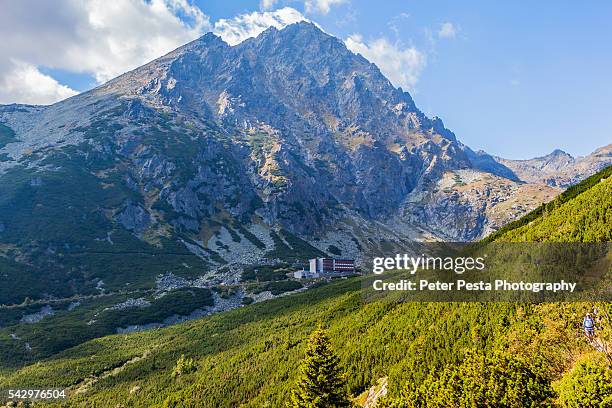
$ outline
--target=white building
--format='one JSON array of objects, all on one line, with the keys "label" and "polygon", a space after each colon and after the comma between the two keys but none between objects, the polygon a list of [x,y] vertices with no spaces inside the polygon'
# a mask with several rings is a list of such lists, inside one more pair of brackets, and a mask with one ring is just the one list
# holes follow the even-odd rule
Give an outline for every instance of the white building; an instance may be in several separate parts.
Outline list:
[{"label": "white building", "polygon": [[351,259],[318,258],[309,260],[311,274],[334,275],[349,275],[355,273],[355,261]]},{"label": "white building", "polygon": [[319,278],[321,274],[315,273],[311,273],[310,270],[300,270],[302,271],[298,271],[294,272],[294,278],[299,279],[306,279]]}]

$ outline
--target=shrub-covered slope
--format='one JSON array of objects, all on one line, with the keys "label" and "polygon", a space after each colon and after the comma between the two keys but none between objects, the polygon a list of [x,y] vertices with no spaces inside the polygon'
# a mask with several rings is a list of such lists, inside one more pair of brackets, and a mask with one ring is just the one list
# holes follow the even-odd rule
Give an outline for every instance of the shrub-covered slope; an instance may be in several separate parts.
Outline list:
[{"label": "shrub-covered slope", "polygon": [[[537,380],[537,395],[561,406],[578,406],[586,398],[593,398],[592,388],[610,376],[603,353],[596,351],[582,339],[579,327],[583,313],[595,305],[583,303],[552,304],[478,303],[404,303],[376,302],[364,304],[359,289],[359,279],[340,280],[296,295],[256,304],[199,320],[159,330],[100,338],[57,354],[42,362],[14,370],[5,367],[0,373],[0,389],[22,386],[69,387],[71,395],[64,406],[113,406],[120,403],[126,406],[283,406],[295,378],[308,335],[321,323],[328,327],[330,336],[347,374],[350,394],[357,395],[387,375],[389,379],[389,403],[401,406],[424,406],[417,397],[424,387],[434,393],[444,389],[459,393],[466,389],[449,380],[441,384],[435,382],[438,377],[453,378],[455,366],[459,373],[473,373],[475,378],[508,378],[510,385],[516,369]],[[591,237],[609,237],[611,205],[609,199],[612,180],[603,173],[578,185],[559,199],[558,204],[548,209],[545,216],[535,216],[506,230],[495,239],[526,240],[533,236],[529,226],[546,231],[565,224],[564,235],[550,235],[556,241],[584,241]],[[171,375],[182,354],[195,361],[196,368],[178,376]],[[585,223],[563,223],[569,213],[577,220],[584,219]],[[600,314],[611,313],[610,304],[599,304]],[[589,374],[588,383],[581,382],[583,372]],[[603,388],[597,398],[604,401],[606,392]],[[473,367],[483,367],[478,376]]]}]

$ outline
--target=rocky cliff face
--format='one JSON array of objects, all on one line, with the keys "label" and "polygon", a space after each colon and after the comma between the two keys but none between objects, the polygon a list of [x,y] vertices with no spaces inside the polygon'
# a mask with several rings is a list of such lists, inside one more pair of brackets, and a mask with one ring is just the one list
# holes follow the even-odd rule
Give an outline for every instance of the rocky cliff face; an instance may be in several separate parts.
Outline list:
[{"label": "rocky cliff face", "polygon": [[490,234],[512,220],[519,218],[542,203],[550,201],[563,190],[544,184],[520,182],[475,169],[448,170],[436,181],[411,192],[408,196],[402,209],[401,217],[424,227],[447,240],[474,240]]},{"label": "rocky cliff face", "polygon": [[596,150],[587,156],[574,158],[573,156],[560,150],[556,150],[546,156],[525,160],[511,160],[495,157],[496,161],[501,164],[512,170],[515,175],[522,181],[530,183],[544,183],[551,186],[566,188],[601,170],[612,163],[612,143]]},{"label": "rocky cliff face", "polygon": [[413,240],[432,239],[468,240],[476,238],[556,194],[555,188],[525,185],[515,165],[472,150],[460,143],[438,118],[430,119],[418,110],[409,94],[392,86],[375,65],[347,50],[342,42],[307,23],[297,23],[279,31],[273,28],[232,48],[211,33],[98,88],[48,107],[15,105],[0,106],[1,140],[0,156],[0,267],[28,277],[51,271],[40,284],[52,294],[117,289],[126,284],[147,287],[158,273],[234,281],[240,264],[299,259],[323,253],[357,257],[368,251],[385,251]]}]

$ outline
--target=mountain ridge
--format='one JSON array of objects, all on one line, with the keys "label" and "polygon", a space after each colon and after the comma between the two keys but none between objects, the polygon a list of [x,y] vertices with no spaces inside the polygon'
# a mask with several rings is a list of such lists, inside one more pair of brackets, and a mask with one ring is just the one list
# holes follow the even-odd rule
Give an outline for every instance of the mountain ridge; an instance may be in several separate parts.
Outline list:
[{"label": "mountain ridge", "polygon": [[[22,269],[22,275],[33,281],[31,289],[5,294],[17,303],[27,297],[63,296],[121,290],[126,286],[151,290],[158,276],[170,273],[186,279],[209,279],[209,284],[238,283],[245,265],[303,261],[309,257],[333,252],[360,260],[369,254],[388,251],[421,240],[475,240],[551,198],[561,190],[544,183],[523,183],[507,165],[471,151],[437,118],[428,118],[418,108],[409,94],[391,84],[376,66],[312,24],[298,23],[280,30],[272,29],[232,47],[210,33],[96,88],[49,106],[0,105],[0,121],[14,133],[13,140],[0,148],[0,248],[0,262],[7,270]],[[152,262],[150,257],[163,258],[165,262]],[[70,276],[68,288],[61,285]],[[41,274],[46,281],[34,282]]]},{"label": "mountain ridge", "polygon": [[559,149],[555,149],[549,154],[542,156],[524,160],[512,160],[494,156],[494,160],[510,169],[519,177],[521,181],[535,183],[544,183],[556,187],[566,188],[599,171],[609,165],[612,154],[612,143],[598,148],[588,155],[575,157]]}]

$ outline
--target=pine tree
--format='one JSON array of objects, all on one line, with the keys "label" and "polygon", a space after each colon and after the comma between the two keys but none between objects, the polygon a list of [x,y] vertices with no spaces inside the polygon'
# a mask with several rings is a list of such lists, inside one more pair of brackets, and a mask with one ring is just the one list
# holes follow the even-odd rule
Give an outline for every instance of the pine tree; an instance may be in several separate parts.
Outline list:
[{"label": "pine tree", "polygon": [[301,374],[291,396],[291,401],[288,405],[293,408],[328,408],[351,407],[346,390],[346,383],[341,370],[338,357],[333,352],[329,339],[324,330],[318,329],[311,336],[305,357],[301,366]]}]

